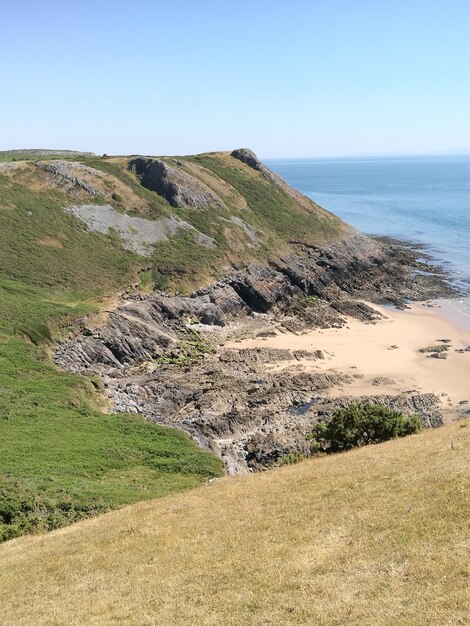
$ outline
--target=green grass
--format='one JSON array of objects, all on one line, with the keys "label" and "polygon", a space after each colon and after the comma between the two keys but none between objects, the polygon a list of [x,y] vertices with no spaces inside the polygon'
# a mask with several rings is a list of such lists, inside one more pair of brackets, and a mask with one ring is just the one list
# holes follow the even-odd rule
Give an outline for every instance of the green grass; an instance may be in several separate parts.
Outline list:
[{"label": "green grass", "polygon": [[80,299],[74,294],[69,294],[52,289],[47,289],[4,278],[0,274],[0,333],[10,335],[14,334],[15,329],[30,325],[45,324],[50,326],[53,331],[57,331],[59,327],[64,330],[68,321],[72,322],[79,318],[96,310],[96,305]]},{"label": "green grass", "polygon": [[93,384],[83,377],[61,373],[46,361],[41,349],[15,338],[0,346],[0,540],[27,532],[58,527],[99,512],[141,500],[158,497],[170,492],[195,486],[209,477],[221,475],[221,464],[213,455],[201,449],[182,432],[148,423],[139,416],[105,414],[94,408],[96,393]]},{"label": "green grass", "polygon": [[296,202],[287,194],[262,178],[262,176],[246,167],[241,167],[239,163],[230,157],[218,154],[195,155],[189,159],[203,166],[233,186],[238,193],[245,197],[253,215],[244,215],[243,218],[254,226],[271,233],[284,242],[294,238],[307,243],[321,243],[325,240],[337,236],[340,232],[340,222],[332,216],[320,210],[302,210]]},{"label": "green grass", "polygon": [[62,209],[72,201],[57,189],[35,190],[28,187],[31,181],[27,172],[13,178],[0,175],[0,266],[2,275],[32,285],[59,288],[66,291],[84,294],[96,294],[111,293],[129,283],[139,264],[139,259],[104,235],[89,232],[83,223]]},{"label": "green grass", "polygon": [[65,150],[33,149],[23,149],[19,150],[14,150],[0,151],[0,162],[16,161],[33,160],[31,161],[40,160],[54,159],[61,158],[59,159],[77,160],[78,158],[82,158],[86,155],[92,153],[84,153],[79,151]]},{"label": "green grass", "polygon": [[[165,198],[143,187],[135,176],[125,168],[127,161],[121,163],[98,157],[87,157],[80,160],[84,163],[89,166],[102,171],[116,178],[129,187],[132,191],[145,200],[148,208],[148,217],[155,219],[171,213],[171,207]],[[134,214],[130,210],[128,214]],[[137,211],[135,214],[140,215]]]},{"label": "green grass", "polygon": [[217,278],[217,268],[220,267],[223,248],[219,247],[213,248],[204,247],[197,243],[193,234],[189,231],[181,231],[178,235],[167,241],[163,241],[158,243],[152,256],[153,267],[152,278],[157,289],[175,288],[179,293],[187,293],[197,285]]},{"label": "green grass", "polygon": [[[306,210],[286,194],[263,180],[261,176],[222,154],[188,157],[231,185],[246,199],[251,211],[237,209],[235,194],[224,196],[225,208],[203,210],[173,209],[161,196],[142,187],[136,177],[126,170],[127,158],[111,159],[69,152],[58,153],[35,150],[0,152],[0,161],[17,160],[28,161],[17,168],[0,174],[0,538],[61,526],[98,512],[194,486],[210,476],[222,473],[221,463],[212,455],[200,449],[183,433],[147,423],[139,417],[101,413],[102,399],[89,379],[59,372],[52,364],[48,355],[51,342],[73,330],[77,320],[98,309],[102,300],[138,282],[139,273],[144,290],[153,285],[185,292],[216,279],[224,266],[262,260],[276,254],[292,237],[319,243],[340,233],[339,222],[320,212]],[[52,187],[33,162],[47,158],[75,159],[106,173],[105,188],[116,196],[111,200],[116,209],[153,218],[174,213],[217,241],[217,247],[209,248],[199,245],[191,232],[182,231],[170,240],[158,243],[151,258],[144,259],[124,249],[116,235],[90,232],[84,223],[62,209],[72,204],[107,202],[68,185]],[[261,247],[248,247],[245,234],[229,220],[234,213],[260,230]],[[188,343],[183,363],[198,357],[205,347],[196,340]]]}]

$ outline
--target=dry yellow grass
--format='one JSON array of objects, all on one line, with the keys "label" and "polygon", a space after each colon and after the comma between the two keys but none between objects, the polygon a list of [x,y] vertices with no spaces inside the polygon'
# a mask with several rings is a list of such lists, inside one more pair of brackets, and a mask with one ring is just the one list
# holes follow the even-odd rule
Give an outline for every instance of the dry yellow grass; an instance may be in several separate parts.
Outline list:
[{"label": "dry yellow grass", "polygon": [[119,510],[50,534],[13,540],[0,548],[0,605],[2,625],[198,625],[329,625],[445,626],[470,624],[469,593],[469,472],[470,422],[456,422],[438,430],[328,458],[313,460],[254,476],[220,479],[208,487]]},{"label": "dry yellow grass", "polygon": [[235,190],[234,187],[227,182],[215,176],[207,169],[195,163],[185,162],[184,169],[190,174],[197,178],[206,185],[217,195],[221,198],[228,200],[228,204],[239,210],[249,210],[246,199]]},{"label": "dry yellow grass", "polygon": [[62,242],[57,238],[53,237],[45,237],[41,239],[38,239],[36,243],[41,246],[49,247],[58,249],[62,249],[64,246]]}]

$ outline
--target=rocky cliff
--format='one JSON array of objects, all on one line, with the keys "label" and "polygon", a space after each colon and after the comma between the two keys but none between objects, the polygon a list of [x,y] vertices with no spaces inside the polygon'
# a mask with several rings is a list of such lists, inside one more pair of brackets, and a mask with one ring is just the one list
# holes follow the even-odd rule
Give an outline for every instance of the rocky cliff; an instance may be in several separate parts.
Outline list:
[{"label": "rocky cliff", "polygon": [[[394,243],[379,242],[359,234],[353,234],[344,240],[325,247],[292,243],[288,252],[265,264],[250,264],[208,287],[183,296],[129,294],[109,315],[107,322],[96,328],[86,322],[78,335],[60,344],[55,353],[55,363],[70,371],[102,376],[107,393],[118,411],[141,413],[151,420],[185,429],[202,445],[222,457],[229,474],[262,469],[293,455],[306,455],[310,452],[306,437],[314,421],[348,402],[347,397],[332,399],[331,393],[338,386],[346,387],[352,381],[351,374],[334,371],[327,373],[306,373],[292,366],[273,373],[272,365],[324,359],[321,351],[249,350],[224,349],[225,341],[238,337],[283,332],[303,332],[306,328],[342,326],[347,314],[370,324],[378,314],[362,300],[388,302],[402,307],[410,299],[423,299],[442,294],[447,288],[438,274],[419,257],[420,253]],[[428,427],[442,423],[440,399],[432,394],[403,394],[370,398],[407,413],[418,413]]]}]

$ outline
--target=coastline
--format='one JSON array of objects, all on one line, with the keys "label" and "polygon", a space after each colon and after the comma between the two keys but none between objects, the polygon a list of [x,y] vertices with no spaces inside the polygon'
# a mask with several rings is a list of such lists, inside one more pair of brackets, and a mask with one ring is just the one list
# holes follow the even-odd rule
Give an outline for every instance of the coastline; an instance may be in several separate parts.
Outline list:
[{"label": "coastline", "polygon": [[[295,369],[300,372],[315,373],[341,372],[352,376],[352,382],[335,386],[326,392],[327,397],[353,397],[416,393],[432,393],[440,396],[445,421],[457,417],[470,407],[470,349],[470,317],[461,313],[458,300],[438,300],[434,301],[412,303],[404,310],[366,303],[383,316],[372,324],[348,317],[346,325],[341,328],[313,329],[300,334],[281,332],[269,337],[255,337],[227,344],[227,348],[250,349],[258,348],[321,351],[323,358],[318,360],[290,360],[270,365],[272,373]],[[444,356],[435,357],[437,353],[419,351],[441,345]]]},{"label": "coastline", "polygon": [[443,317],[461,330],[470,330],[470,295],[464,295],[460,297],[451,299],[437,299],[434,305]]},{"label": "coastline", "polygon": [[[470,329],[451,303],[461,295],[449,274],[420,247],[389,241],[381,242],[354,231],[346,239],[321,247],[292,242],[290,252],[268,264],[254,264],[235,270],[216,283],[186,296],[161,292],[125,294],[104,322],[88,321],[77,334],[56,345],[54,363],[68,371],[101,376],[105,392],[117,412],[139,413],[152,422],[183,429],[199,444],[222,458],[228,475],[268,469],[290,455],[309,455],[307,436],[315,422],[356,399],[384,404],[402,413],[418,415],[426,427],[440,426],[443,422],[465,415],[470,408],[470,394],[466,397],[470,358]],[[418,350],[438,344],[441,339],[451,340],[435,354]]]}]

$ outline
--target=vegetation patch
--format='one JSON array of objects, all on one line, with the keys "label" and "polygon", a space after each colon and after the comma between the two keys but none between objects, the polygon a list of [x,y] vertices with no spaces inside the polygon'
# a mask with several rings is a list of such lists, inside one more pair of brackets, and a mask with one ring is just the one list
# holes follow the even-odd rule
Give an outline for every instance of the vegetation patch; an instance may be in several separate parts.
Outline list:
[{"label": "vegetation patch", "polygon": [[282,190],[264,180],[261,175],[240,164],[234,159],[228,155],[220,154],[206,154],[190,157],[191,160],[206,168],[230,184],[239,194],[245,198],[252,214],[245,213],[243,219],[248,222],[251,216],[252,225],[268,232],[272,232],[275,237],[286,243],[292,239],[314,244],[336,236],[341,232],[340,223],[338,219],[319,208],[310,210],[304,209]]},{"label": "vegetation patch", "polygon": [[[62,209],[71,202],[66,194],[57,189],[30,189],[26,181],[12,179],[0,174],[0,202],[15,206],[13,211],[0,211],[0,261],[1,275],[31,285],[77,293],[95,295],[114,292],[131,281],[139,262],[138,258],[106,235],[91,232],[76,218]],[[56,240],[62,242],[62,247],[46,245],[42,242]]]},{"label": "vegetation patch", "polygon": [[7,539],[29,531],[53,529],[91,515],[136,501],[158,497],[172,491],[195,486],[208,478],[222,474],[221,463],[211,454],[199,448],[185,433],[146,422],[139,416],[104,414],[98,410],[95,387],[88,379],[59,372],[45,360],[42,349],[13,337],[9,342],[0,344],[0,539]]},{"label": "vegetation patch", "polygon": [[422,421],[416,416],[407,416],[392,410],[388,407],[380,404],[366,403],[355,403],[336,411],[330,419],[316,424],[310,435],[312,451],[332,453],[340,452],[362,446],[379,443],[395,438],[402,437],[422,431]]},{"label": "vegetation patch", "polygon": [[154,252],[152,256],[153,264],[152,278],[156,288],[162,290],[174,288],[181,293],[187,293],[197,284],[203,282],[210,282],[217,274],[219,254],[218,249],[201,246],[191,231],[180,231],[177,235],[166,241],[158,242],[154,247]]}]

